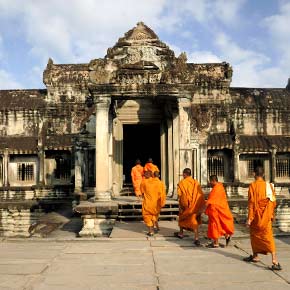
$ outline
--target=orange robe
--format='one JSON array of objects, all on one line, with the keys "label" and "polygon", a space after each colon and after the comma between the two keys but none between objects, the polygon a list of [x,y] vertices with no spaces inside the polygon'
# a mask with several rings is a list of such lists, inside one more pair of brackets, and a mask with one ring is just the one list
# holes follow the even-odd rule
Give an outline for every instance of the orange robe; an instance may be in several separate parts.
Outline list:
[{"label": "orange robe", "polygon": [[153,173],[156,171],[160,172],[159,171],[159,170],[157,166],[152,163],[148,162],[149,163],[146,163],[144,167],[144,171],[151,171]]},{"label": "orange robe", "polygon": [[248,194],[248,219],[251,223],[250,228],[250,236],[253,253],[257,253],[264,254],[275,252],[275,244],[273,236],[272,227],[272,221],[274,217],[274,209],[276,206],[276,202],[269,201],[271,200],[266,197],[266,182],[261,178],[257,179],[257,180],[250,184]]},{"label": "orange robe", "polygon": [[132,180],[134,191],[136,195],[136,196],[140,196],[141,194],[140,188],[143,177],[143,173],[144,171],[142,166],[138,164],[132,168],[131,173]]},{"label": "orange robe", "polygon": [[159,211],[158,202],[161,196],[161,190],[160,183],[155,180],[153,179],[155,178],[147,178],[149,179],[144,179],[141,184],[141,191],[143,195],[142,210],[142,214],[144,222],[148,227],[153,227],[155,222],[158,220]]},{"label": "orange robe", "polygon": [[179,206],[180,207],[179,214],[179,227],[190,230],[195,230],[201,222],[200,216],[205,206],[204,195],[198,181],[189,176],[179,182],[178,186]]},{"label": "orange robe", "polygon": [[208,224],[208,238],[215,240],[222,236],[226,234],[231,235],[234,233],[234,223],[232,214],[229,207],[224,187],[222,183],[217,183],[213,188],[209,195],[207,203],[206,213],[209,219]]},{"label": "orange robe", "polygon": [[158,209],[160,215],[161,209],[161,208],[165,206],[166,202],[166,188],[164,182],[163,182],[157,177],[152,178],[159,184],[158,192],[160,192],[160,197],[158,201]]}]

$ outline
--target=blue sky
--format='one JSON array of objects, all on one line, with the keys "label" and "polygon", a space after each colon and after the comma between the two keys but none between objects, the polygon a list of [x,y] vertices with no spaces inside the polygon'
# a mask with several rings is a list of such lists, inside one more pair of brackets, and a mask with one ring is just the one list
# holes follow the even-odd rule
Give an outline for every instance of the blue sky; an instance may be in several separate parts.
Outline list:
[{"label": "blue sky", "polygon": [[232,86],[257,87],[285,87],[290,73],[290,0],[106,0],[0,0],[0,89],[25,88],[43,88],[42,73],[50,56],[57,63],[79,63],[88,62],[92,59],[105,56],[107,48],[113,46],[117,39],[130,29],[135,26],[138,21],[142,21],[149,26],[175,51],[176,55],[183,51],[187,53],[188,61],[196,63],[228,61],[233,67],[234,71]]}]

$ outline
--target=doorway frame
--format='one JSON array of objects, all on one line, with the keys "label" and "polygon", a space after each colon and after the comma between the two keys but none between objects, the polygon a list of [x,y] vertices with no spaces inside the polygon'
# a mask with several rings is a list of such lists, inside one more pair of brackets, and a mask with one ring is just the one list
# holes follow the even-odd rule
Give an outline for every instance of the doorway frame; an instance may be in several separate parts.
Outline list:
[{"label": "doorway frame", "polygon": [[122,100],[114,105],[114,115],[112,119],[112,192],[115,197],[119,196],[123,186],[123,125],[160,124],[160,146],[161,178],[165,183],[168,196],[173,196],[177,190],[177,185],[180,179],[179,172],[180,163],[179,154],[179,117],[178,110],[176,110],[176,102],[171,102],[169,99],[162,103],[155,103],[153,99],[140,98],[138,99],[132,99]]}]

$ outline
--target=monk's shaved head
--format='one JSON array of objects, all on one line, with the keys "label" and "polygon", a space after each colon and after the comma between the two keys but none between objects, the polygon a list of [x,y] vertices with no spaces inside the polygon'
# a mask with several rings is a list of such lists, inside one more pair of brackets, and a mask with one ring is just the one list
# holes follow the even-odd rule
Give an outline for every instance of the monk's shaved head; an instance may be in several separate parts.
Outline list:
[{"label": "monk's shaved head", "polygon": [[262,166],[257,166],[254,171],[256,177],[263,177],[264,175],[264,170]]},{"label": "monk's shaved head", "polygon": [[210,181],[218,182],[218,177],[215,175],[211,175],[209,178]]},{"label": "monk's shaved head", "polygon": [[183,171],[183,175],[190,176],[191,176],[191,169],[189,168],[185,168]]},{"label": "monk's shaved head", "polygon": [[152,172],[148,170],[149,171],[145,171],[144,174],[145,178],[148,178],[152,177]]},{"label": "monk's shaved head", "polygon": [[136,164],[141,164],[141,160],[140,159],[136,159],[135,164],[138,165]]},{"label": "monk's shaved head", "polygon": [[148,162],[147,160],[148,163],[153,163],[153,159],[152,158],[148,158]]},{"label": "monk's shaved head", "polygon": [[214,187],[218,182],[218,177],[215,175],[211,175],[209,178],[209,182],[211,187]]},{"label": "monk's shaved head", "polygon": [[153,177],[159,177],[160,175],[159,176],[159,171],[154,171],[153,175],[155,176]]}]

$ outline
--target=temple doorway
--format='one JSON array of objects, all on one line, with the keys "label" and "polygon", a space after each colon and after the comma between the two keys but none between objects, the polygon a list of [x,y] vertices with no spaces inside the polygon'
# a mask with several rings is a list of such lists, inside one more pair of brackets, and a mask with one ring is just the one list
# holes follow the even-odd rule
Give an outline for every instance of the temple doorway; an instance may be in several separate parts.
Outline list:
[{"label": "temple doorway", "polygon": [[133,125],[123,125],[123,175],[125,183],[131,183],[131,169],[135,164],[135,160],[139,158],[144,166],[148,158],[152,158],[154,162],[158,167],[161,171],[160,136],[160,124],[135,124]]}]

